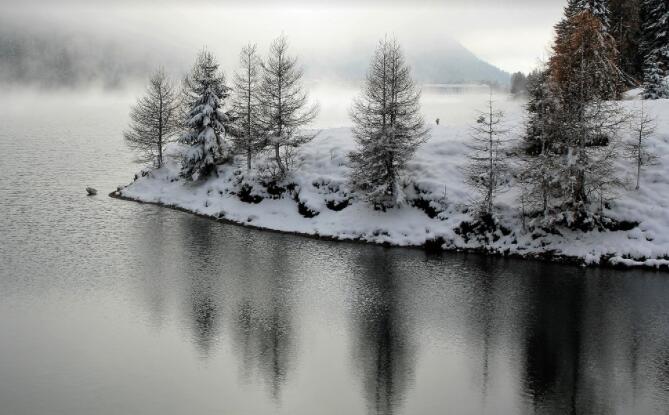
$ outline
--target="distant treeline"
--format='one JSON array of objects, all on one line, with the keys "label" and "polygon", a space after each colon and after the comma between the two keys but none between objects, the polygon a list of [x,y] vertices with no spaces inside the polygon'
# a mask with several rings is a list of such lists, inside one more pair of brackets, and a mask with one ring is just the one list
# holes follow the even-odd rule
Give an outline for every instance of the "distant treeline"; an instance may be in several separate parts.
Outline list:
[{"label": "distant treeline", "polygon": [[126,53],[115,43],[93,38],[62,33],[51,33],[47,36],[41,33],[20,33],[7,26],[0,28],[0,81],[21,85],[34,85],[42,87],[71,87],[98,83],[105,87],[116,88],[129,78],[141,78],[152,68],[150,63],[137,59],[129,60]]}]

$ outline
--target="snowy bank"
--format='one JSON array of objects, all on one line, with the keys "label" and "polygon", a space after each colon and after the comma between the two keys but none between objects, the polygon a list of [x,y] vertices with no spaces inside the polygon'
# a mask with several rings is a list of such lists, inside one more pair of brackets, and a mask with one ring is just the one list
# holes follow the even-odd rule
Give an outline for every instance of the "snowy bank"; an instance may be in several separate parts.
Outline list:
[{"label": "snowy bank", "polygon": [[[669,267],[669,124],[666,116],[669,112],[669,101],[647,102],[647,108],[657,119],[658,131],[649,143],[659,157],[659,163],[643,172],[641,191],[632,190],[635,167],[631,161],[621,159],[618,164],[622,177],[629,179],[630,186],[619,190],[616,200],[604,209],[604,214],[619,224],[616,228],[585,232],[563,229],[553,233],[524,231],[518,205],[518,192],[513,188],[500,195],[498,202],[499,224],[481,237],[472,237],[473,214],[468,207],[472,192],[464,183],[461,168],[466,161],[466,141],[471,138],[467,126],[441,126],[432,128],[431,139],[420,148],[409,167],[405,190],[407,202],[404,206],[384,212],[377,211],[355,197],[346,183],[349,170],[347,155],[355,146],[349,128],[324,130],[311,142],[303,147],[289,176],[280,183],[268,184],[256,176],[247,178],[243,159],[230,166],[219,166],[219,175],[202,182],[189,182],[178,177],[179,167],[176,159],[169,159],[162,169],[142,171],[130,185],[120,187],[112,196],[173,207],[206,216],[254,227],[341,240],[355,240],[397,246],[425,246],[447,250],[472,250],[506,255],[574,261],[589,265]],[[511,139],[518,136],[522,129],[521,102],[505,102]],[[639,101],[622,102],[630,111],[639,107]],[[628,131],[623,138],[631,139]]]}]

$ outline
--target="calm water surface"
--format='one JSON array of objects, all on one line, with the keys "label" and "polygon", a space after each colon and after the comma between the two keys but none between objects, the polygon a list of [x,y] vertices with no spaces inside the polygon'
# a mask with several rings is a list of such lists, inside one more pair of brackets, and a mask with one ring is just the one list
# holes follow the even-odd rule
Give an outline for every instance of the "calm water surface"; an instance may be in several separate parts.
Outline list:
[{"label": "calm water surface", "polygon": [[[420,251],[326,242],[239,228],[156,207],[110,199],[104,194],[130,179],[137,167],[120,139],[131,96],[111,93],[103,99],[95,96],[5,96],[0,105],[0,414],[462,414],[557,414],[574,413],[665,414],[669,405],[669,275],[651,272],[599,270],[453,254],[429,256]],[[83,196],[87,184],[100,189],[98,197]]]}]

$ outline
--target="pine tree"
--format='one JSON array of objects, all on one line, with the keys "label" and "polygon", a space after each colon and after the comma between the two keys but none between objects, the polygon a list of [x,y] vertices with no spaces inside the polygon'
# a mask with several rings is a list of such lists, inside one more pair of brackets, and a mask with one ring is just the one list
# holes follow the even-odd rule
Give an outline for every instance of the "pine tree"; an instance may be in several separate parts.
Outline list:
[{"label": "pine tree", "polygon": [[655,100],[660,99],[669,98],[669,86],[667,82],[665,71],[662,70],[660,64],[653,54],[646,60],[644,71],[643,93],[642,95],[643,99]]},{"label": "pine tree", "polygon": [[642,6],[642,49],[644,56],[644,98],[648,99],[669,98],[669,86],[665,80],[669,73],[669,6],[666,0],[645,0]]},{"label": "pine tree", "polygon": [[225,135],[225,123],[228,117],[222,112],[223,101],[228,95],[228,89],[225,85],[225,79],[214,57],[210,52],[203,50],[199,55],[190,73],[184,80],[184,105],[189,109],[187,123],[188,130],[179,141],[187,147],[183,154],[181,176],[191,180],[197,180],[207,178],[212,172],[218,174],[216,166],[227,160],[229,147],[223,140],[221,136]]},{"label": "pine tree", "polygon": [[247,169],[251,170],[252,156],[263,148],[265,141],[262,119],[263,112],[261,96],[261,60],[256,51],[256,46],[249,44],[243,48],[240,54],[240,68],[234,78],[234,92],[232,106],[232,118],[230,128],[237,150],[246,155]]},{"label": "pine tree", "polygon": [[551,115],[555,113],[558,109],[558,104],[556,98],[552,92],[549,84],[550,78],[550,74],[547,69],[543,68],[534,71],[528,75],[527,82],[528,99],[526,107],[528,115],[525,133],[523,137],[523,152],[529,155],[534,156],[542,154],[543,150],[549,143],[557,140],[555,131],[551,131]]},{"label": "pine tree", "polygon": [[163,149],[178,131],[178,100],[173,84],[167,77],[162,69],[158,69],[151,77],[146,91],[146,95],[140,98],[130,112],[131,123],[129,128],[124,134],[125,141],[129,147],[142,153],[144,161],[152,160],[157,168],[163,167]]},{"label": "pine tree", "polygon": [[559,103],[550,85],[550,72],[544,68],[533,72],[528,77],[528,102],[526,108],[528,115],[525,132],[521,146],[520,157],[520,166],[518,178],[522,186],[521,196],[524,208],[536,209],[541,211],[545,219],[548,215],[552,200],[556,198],[555,191],[555,173],[560,165],[561,130],[559,126]]},{"label": "pine tree", "polygon": [[428,131],[420,114],[420,91],[414,83],[398,42],[394,40],[384,39],[379,44],[374,55],[361,96],[355,100],[351,112],[351,117],[354,124],[353,133],[357,143],[358,149],[350,155],[352,166],[351,180],[353,187],[364,195],[365,199],[377,208],[384,209],[396,206],[404,200],[399,180],[409,161],[420,144],[428,139]]},{"label": "pine tree", "polygon": [[476,202],[479,206],[482,216],[492,217],[493,213],[495,196],[506,184],[505,178],[508,173],[508,165],[505,159],[505,141],[501,138],[508,132],[502,128],[503,113],[494,109],[494,104],[491,88],[487,111],[481,112],[473,128],[472,142],[467,144],[470,150],[469,161],[465,168],[465,181],[482,197]]},{"label": "pine tree", "polygon": [[521,72],[517,72],[512,75],[511,80],[511,84],[510,93],[513,95],[523,95],[527,93],[527,77]]},{"label": "pine tree", "polygon": [[638,86],[639,82],[642,78],[643,55],[640,50],[641,36],[641,0],[610,0],[609,5],[611,12],[611,27],[610,32],[616,41],[619,52],[619,66],[623,72],[629,76],[628,83],[631,86]]},{"label": "pine tree", "polygon": [[646,57],[654,54],[664,69],[669,68],[669,3],[665,0],[644,0],[642,7],[642,49]]},{"label": "pine tree", "polygon": [[[274,160],[282,176],[286,174],[289,168],[286,158],[291,151],[312,140],[315,135],[304,133],[301,129],[313,121],[318,113],[318,106],[308,106],[308,96],[303,87],[302,83],[303,71],[298,67],[297,58],[288,54],[288,45],[286,37],[282,35],[272,42],[268,58],[262,65],[262,103],[264,110],[264,124],[270,144],[274,149]],[[281,156],[281,148],[284,148],[284,157]]]}]

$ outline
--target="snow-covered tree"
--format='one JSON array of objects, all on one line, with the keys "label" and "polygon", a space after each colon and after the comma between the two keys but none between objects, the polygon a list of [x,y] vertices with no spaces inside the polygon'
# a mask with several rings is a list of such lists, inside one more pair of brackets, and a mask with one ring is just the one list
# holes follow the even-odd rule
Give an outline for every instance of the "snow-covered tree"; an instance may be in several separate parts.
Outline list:
[{"label": "snow-covered tree", "polygon": [[625,148],[625,155],[635,162],[637,168],[636,175],[636,190],[640,189],[640,179],[642,168],[657,163],[658,157],[649,149],[647,141],[655,132],[656,126],[654,120],[646,111],[642,100],[640,109],[634,118],[633,130],[633,141],[627,144]]},{"label": "snow-covered tree", "polygon": [[643,91],[642,98],[652,100],[669,98],[669,82],[666,77],[666,72],[662,69],[660,64],[653,54],[645,62],[644,72]]},{"label": "snow-covered tree", "polygon": [[646,56],[655,55],[659,61],[665,66],[669,65],[669,3],[665,0],[645,0],[642,4],[642,49]]},{"label": "snow-covered tree", "polygon": [[618,53],[614,39],[606,32],[600,20],[586,10],[573,16],[568,19],[569,31],[563,36],[557,36],[553,49],[553,55],[548,62],[552,80],[560,90],[560,94],[568,98],[569,102],[580,105],[588,102],[592,95],[596,95],[600,99],[617,99],[620,95],[623,83],[623,75],[618,66]]},{"label": "snow-covered tree", "polygon": [[526,108],[528,115],[520,153],[520,168],[517,174],[521,186],[521,192],[524,209],[528,208],[540,210],[546,218],[549,213],[549,208],[555,195],[555,179],[554,175],[560,163],[559,152],[561,137],[558,117],[559,103],[551,88],[550,83],[549,71],[543,68],[533,71],[528,77],[528,102]]},{"label": "snow-covered tree", "polygon": [[557,100],[550,87],[550,73],[545,67],[534,71],[529,74],[527,78],[527,90],[528,100],[526,105],[527,115],[526,129],[523,139],[523,152],[533,156],[541,154],[544,148],[550,142],[557,140],[555,132],[551,130],[552,125],[550,121],[551,116],[557,111],[558,105]]},{"label": "snow-covered tree", "polygon": [[602,23],[604,30],[609,31],[610,27],[610,17],[609,0],[579,0],[577,7],[580,11],[588,11]]},{"label": "snow-covered tree", "polygon": [[618,156],[617,135],[625,120],[618,103],[594,98],[579,110],[573,106],[559,113],[558,124],[562,129],[562,142],[552,151],[557,151],[561,162],[554,175],[562,197],[562,209],[570,211],[566,218],[566,223],[579,225],[585,223],[591,215],[590,204],[597,194],[603,199],[603,195],[612,191],[622,183],[615,170],[614,163]]},{"label": "snow-covered tree", "polygon": [[240,54],[240,69],[235,73],[234,80],[232,107],[232,119],[229,128],[238,152],[245,153],[248,171],[250,170],[253,156],[264,147],[265,135],[263,121],[263,110],[261,96],[261,60],[257,53],[255,45],[249,44],[243,48]]},{"label": "snow-covered tree", "polygon": [[[301,130],[314,120],[318,112],[318,106],[308,104],[308,96],[302,84],[303,71],[298,65],[297,58],[289,55],[287,38],[282,35],[271,43],[269,55],[262,65],[262,77],[261,96],[264,113],[263,120],[269,142],[274,149],[274,160],[279,170],[281,175],[285,175],[289,168],[286,157],[290,152],[313,139],[315,135]],[[283,147],[284,157],[280,154]]]},{"label": "snow-covered tree", "polygon": [[593,212],[592,203],[599,197],[600,204],[621,183],[614,168],[614,162],[617,157],[617,134],[625,119],[618,104],[609,100],[618,96],[620,81],[614,41],[602,28],[601,22],[586,10],[569,19],[570,30],[567,36],[557,39],[545,76],[539,82],[540,88],[531,87],[525,161],[520,173],[524,200],[531,200],[543,210],[545,218],[550,222],[558,222],[573,226],[590,226]]},{"label": "snow-covered tree", "polygon": [[428,139],[428,130],[420,113],[420,92],[413,80],[398,42],[393,39],[384,39],[379,44],[374,55],[361,96],[354,101],[351,111],[351,117],[354,124],[353,132],[358,148],[350,154],[352,165],[351,181],[354,188],[364,195],[365,199],[377,208],[384,209],[396,206],[404,200],[399,180],[409,161],[420,144]]},{"label": "snow-covered tree", "polygon": [[189,109],[187,115],[187,126],[188,130],[179,141],[187,147],[183,154],[181,176],[191,180],[196,180],[208,177],[212,172],[218,174],[216,166],[227,160],[229,156],[229,144],[223,141],[227,116],[222,112],[223,101],[228,95],[228,88],[225,84],[225,79],[214,57],[210,52],[203,50],[198,56],[190,74],[184,79],[183,94],[184,105]]},{"label": "snow-covered tree", "polygon": [[604,31],[608,31],[610,26],[610,13],[608,0],[568,0],[567,4],[565,7],[562,20],[556,24],[555,29],[558,40],[564,37],[568,37],[570,32],[574,27],[574,22],[572,19],[576,16],[586,11],[599,20]]},{"label": "snow-covered tree", "polygon": [[669,85],[667,85],[666,77],[669,76],[669,3],[665,0],[645,0],[642,6],[642,43],[641,48],[644,55],[644,98],[648,99],[669,98]]},{"label": "snow-covered tree", "polygon": [[480,196],[476,202],[482,215],[492,216],[493,214],[495,196],[505,187],[507,182],[506,177],[508,173],[508,165],[506,161],[506,141],[503,136],[508,132],[503,127],[503,113],[495,109],[491,90],[487,110],[480,113],[473,128],[472,141],[468,143],[469,150],[468,163],[465,167],[465,180]]},{"label": "snow-covered tree", "polygon": [[570,31],[569,19],[576,15],[581,11],[580,6],[580,0],[568,0],[567,4],[564,9],[563,17],[555,26],[556,38],[560,39],[561,38],[568,35],[569,29]]},{"label": "snow-covered tree", "polygon": [[156,167],[160,168],[163,164],[163,150],[165,146],[177,133],[179,125],[178,121],[179,113],[178,99],[173,85],[162,69],[158,69],[151,77],[145,95],[138,100],[131,110],[130,115],[131,122],[128,130],[124,132],[125,141],[129,147],[141,153],[144,161],[153,161]]}]

